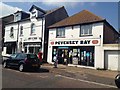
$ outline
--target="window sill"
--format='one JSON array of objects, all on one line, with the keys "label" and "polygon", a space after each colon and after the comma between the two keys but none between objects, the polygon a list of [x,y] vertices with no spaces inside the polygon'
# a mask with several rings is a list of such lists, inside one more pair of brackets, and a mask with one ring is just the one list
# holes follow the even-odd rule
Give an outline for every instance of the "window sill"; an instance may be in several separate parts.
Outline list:
[{"label": "window sill", "polygon": [[94,35],[80,35],[80,37],[83,37],[92,36]]},{"label": "window sill", "polygon": [[35,36],[37,34],[30,34],[30,36]]},{"label": "window sill", "polygon": [[55,37],[58,38],[65,38],[65,36],[63,37]]},{"label": "window sill", "polygon": [[23,35],[20,35],[20,37],[23,37]]}]

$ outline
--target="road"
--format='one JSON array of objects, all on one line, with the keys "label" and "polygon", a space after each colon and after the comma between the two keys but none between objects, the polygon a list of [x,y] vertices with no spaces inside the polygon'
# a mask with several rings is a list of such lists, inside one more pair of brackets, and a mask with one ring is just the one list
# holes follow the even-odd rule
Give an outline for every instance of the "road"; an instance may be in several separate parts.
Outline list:
[{"label": "road", "polygon": [[[92,82],[78,79],[73,79],[75,78],[68,77],[53,73],[49,72],[49,70],[43,68],[39,69],[41,70],[37,72],[31,71],[23,72],[19,72],[19,71],[14,69],[2,68],[2,88],[111,88],[111,87],[106,85]],[[114,88],[113,86],[112,88]]]}]

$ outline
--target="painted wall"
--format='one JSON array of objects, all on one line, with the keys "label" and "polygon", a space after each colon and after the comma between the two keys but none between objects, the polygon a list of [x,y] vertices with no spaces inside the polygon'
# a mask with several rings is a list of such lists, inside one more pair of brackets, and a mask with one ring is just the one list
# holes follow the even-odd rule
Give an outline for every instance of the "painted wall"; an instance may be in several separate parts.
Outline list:
[{"label": "painted wall", "polygon": [[119,59],[120,55],[117,53],[120,53],[120,50],[119,52],[115,50],[105,50],[105,68],[109,70],[113,70],[117,71],[115,70],[120,71],[119,64]]},{"label": "painted wall", "polygon": [[104,44],[104,48],[105,58],[104,56],[105,62],[105,68],[111,70],[115,70],[120,71],[120,51],[119,44]]},{"label": "painted wall", "polygon": [[65,27],[65,38],[56,38],[56,29],[54,28],[49,30],[49,36],[48,49],[48,53],[49,51],[48,56],[48,60],[47,58],[48,63],[52,63],[52,46],[50,45],[50,41],[55,40],[62,40],[60,41],[65,40],[71,40],[75,39],[73,40],[88,39],[100,39],[100,45],[96,46],[95,47],[95,52],[94,50],[95,54],[95,68],[104,68],[104,57],[103,42],[103,23],[94,23],[96,24],[92,24],[92,32],[93,36],[80,37],[79,34],[80,36],[80,25],[72,27],[68,26],[70,27]]},{"label": "painted wall", "polygon": [[[44,37],[43,39],[44,35],[43,37],[44,32],[44,28],[45,20],[43,19],[44,20],[40,19],[35,19],[31,20],[30,22],[30,20],[17,23],[10,24],[5,26],[5,41],[3,42],[10,42],[17,41],[18,38],[18,45],[17,46],[19,47],[17,47],[19,51],[20,46],[19,45],[20,42],[24,43],[22,42],[41,42],[41,38],[43,42],[42,41],[42,45],[43,47]],[[35,34],[33,35],[31,35],[31,24],[34,23],[35,25]],[[12,37],[14,38],[10,37],[10,30],[12,26],[14,29],[13,33],[14,31],[14,37]],[[23,26],[23,34],[21,37],[20,32],[20,27]],[[29,40],[28,38],[35,38],[33,37],[37,37],[37,39],[33,39]],[[5,50],[2,52],[5,53]],[[24,47],[21,48],[24,49]],[[43,27],[42,25],[43,23]],[[43,52],[43,49],[42,50]]]},{"label": "painted wall", "polygon": [[[22,41],[22,43],[25,42],[41,42],[44,41],[43,38],[44,40],[43,36],[44,30],[44,25],[45,21],[44,18],[42,22],[42,19],[37,20],[36,18],[36,20],[34,19],[35,20],[22,22],[19,24],[19,28],[22,26],[23,26],[23,36],[20,36],[20,30],[19,30],[19,34],[18,43]],[[34,23],[35,25],[35,34],[31,35],[31,24]],[[43,25],[42,27],[42,23],[43,21]],[[24,46],[22,49],[24,50]],[[32,39],[28,39],[31,38],[32,38]],[[33,38],[38,38],[36,39]],[[42,41],[41,40],[42,38]],[[43,46],[43,45],[42,44],[42,46]],[[18,48],[19,48],[19,47],[18,46]],[[43,50],[42,49],[42,51],[43,51]]]},{"label": "painted wall", "polygon": [[[29,21],[21,22],[19,25],[19,29],[22,25],[23,27],[23,36],[20,36],[20,29],[19,32],[19,39],[22,38],[23,38],[23,41],[26,42],[37,42],[38,40],[33,41],[35,40],[28,40],[29,37],[37,37],[41,38],[42,36],[42,20],[37,20],[35,21]],[[35,34],[33,35],[31,35],[31,24],[34,23],[35,25]],[[44,21],[43,20],[43,22],[44,22]]]},{"label": "painted wall", "polygon": [[[10,42],[17,41],[17,37],[18,29],[18,24],[16,23],[12,24],[10,24],[5,26],[5,33],[4,40],[5,38],[4,42]],[[14,37],[10,37],[10,31],[11,27],[13,27]]]}]

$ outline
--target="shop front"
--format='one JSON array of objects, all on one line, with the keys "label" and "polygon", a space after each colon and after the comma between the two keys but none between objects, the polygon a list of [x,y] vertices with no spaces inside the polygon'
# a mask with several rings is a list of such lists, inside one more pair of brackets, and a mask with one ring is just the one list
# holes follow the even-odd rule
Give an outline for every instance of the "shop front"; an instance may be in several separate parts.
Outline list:
[{"label": "shop front", "polygon": [[[53,60],[54,56],[57,56],[58,62],[58,64],[66,64],[66,65],[70,64],[75,65],[87,66],[94,67],[95,65],[95,47],[100,45],[100,39],[85,39],[81,40],[50,40],[49,45],[49,49],[51,48],[52,51],[51,56],[52,62],[54,62]],[[49,54],[48,57],[50,54],[49,52]]]},{"label": "shop front", "polygon": [[12,54],[16,53],[17,48],[17,44],[16,43],[18,42],[15,41],[13,42],[5,42],[4,44],[4,48],[5,50],[3,51],[7,51],[4,53],[8,54]]},{"label": "shop front", "polygon": [[56,56],[57,53],[58,59],[58,63],[61,64],[72,64],[79,65],[90,66],[94,66],[94,46],[64,46],[66,47],[62,46],[54,46],[53,49],[52,59],[53,61],[53,57]]},{"label": "shop front", "polygon": [[39,51],[42,50],[42,41],[41,37],[33,36],[32,37],[28,37],[23,39],[23,51],[26,53],[31,53],[38,54]]},{"label": "shop front", "polygon": [[41,43],[39,42],[24,42],[24,52],[27,53],[33,53],[38,54],[38,53],[41,49]]}]

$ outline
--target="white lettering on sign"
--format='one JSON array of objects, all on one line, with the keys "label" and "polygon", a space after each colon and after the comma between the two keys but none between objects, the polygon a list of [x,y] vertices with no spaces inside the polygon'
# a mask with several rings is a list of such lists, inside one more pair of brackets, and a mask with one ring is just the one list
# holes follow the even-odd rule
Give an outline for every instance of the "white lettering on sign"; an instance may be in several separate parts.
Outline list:
[{"label": "white lettering on sign", "polygon": [[64,45],[62,46],[66,45],[64,46],[73,45],[100,45],[100,39],[87,39],[83,40],[60,40],[62,41],[58,40],[52,40],[50,41],[50,45],[56,46],[56,45],[60,46],[58,45]]}]

